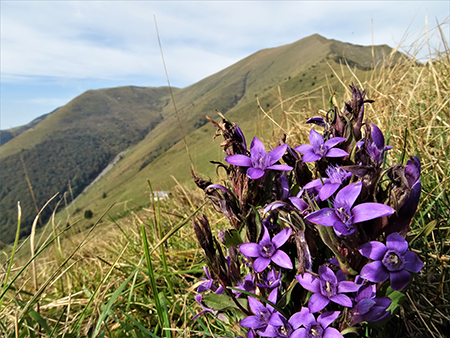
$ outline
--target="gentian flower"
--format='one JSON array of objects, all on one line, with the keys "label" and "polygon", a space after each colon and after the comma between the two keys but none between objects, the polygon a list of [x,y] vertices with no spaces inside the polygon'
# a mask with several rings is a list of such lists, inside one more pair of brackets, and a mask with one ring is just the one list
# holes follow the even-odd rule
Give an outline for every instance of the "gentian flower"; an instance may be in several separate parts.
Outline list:
[{"label": "gentian flower", "polygon": [[337,194],[333,204],[334,208],[325,208],[312,213],[304,218],[313,223],[325,226],[332,226],[338,236],[351,236],[355,231],[354,224],[381,217],[393,214],[395,210],[386,205],[378,203],[363,203],[352,207],[361,192],[362,187],[362,183],[359,181],[342,188]]},{"label": "gentian flower", "polygon": [[258,333],[261,337],[267,337],[286,338],[293,337],[294,331],[302,325],[302,321],[297,312],[288,320],[285,317],[278,313],[274,314],[274,316],[278,316],[280,323],[275,325],[270,324],[263,330],[259,330]]},{"label": "gentian flower", "polygon": [[388,150],[392,149],[392,146],[385,146],[385,141],[384,136],[380,129],[374,124],[372,124],[371,135],[373,140],[372,144],[368,146],[368,151],[369,155],[376,161],[379,166],[383,162],[384,152]]},{"label": "gentian flower", "polygon": [[341,137],[334,137],[325,142],[324,142],[323,138],[319,133],[312,129],[311,130],[309,135],[310,145],[305,144],[295,147],[294,149],[299,152],[303,153],[303,162],[313,162],[319,160],[324,157],[343,157],[348,155],[348,153],[341,149],[331,149],[336,145],[346,140],[345,138]]},{"label": "gentian flower", "polygon": [[291,234],[291,229],[285,229],[281,231],[271,239],[267,228],[263,225],[263,236],[259,243],[245,243],[240,245],[239,248],[242,254],[249,257],[257,257],[253,264],[254,271],[258,273],[262,271],[272,262],[273,262],[279,266],[288,269],[292,269],[293,267],[292,263],[288,255],[283,251],[279,249],[289,238]]},{"label": "gentian flower", "polygon": [[[278,313],[273,307],[268,304],[265,306],[257,299],[252,296],[248,297],[249,305],[251,310],[254,314],[253,316],[249,316],[240,321],[240,326],[244,327],[256,329],[265,329],[269,324],[278,325],[278,326],[282,325],[278,315],[275,315]],[[271,303],[275,304],[277,300],[277,294],[278,290],[274,289],[269,295],[268,299]]]},{"label": "gentian flower", "polygon": [[203,267],[203,268],[207,277],[207,279],[198,287],[197,292],[202,293],[208,291],[216,292],[217,290],[217,286],[214,285],[214,280],[212,279],[206,266]]},{"label": "gentian flower", "polygon": [[340,311],[330,312],[325,312],[318,316],[317,320],[311,312],[304,306],[299,313],[294,314],[297,320],[302,323],[303,327],[293,332],[290,338],[343,338],[343,335],[336,329],[328,326],[340,315]]},{"label": "gentian flower", "polygon": [[359,252],[364,256],[375,261],[365,265],[361,271],[361,277],[375,283],[383,282],[390,278],[391,282],[391,289],[399,291],[407,286],[411,279],[409,271],[417,273],[422,269],[424,265],[415,252],[407,251],[408,243],[403,237],[396,233],[391,233],[386,240],[386,245],[376,241],[366,243],[360,246]]},{"label": "gentian flower", "polygon": [[391,304],[392,300],[388,297],[384,297],[376,298],[376,284],[371,284],[366,280],[364,280],[368,283],[363,284],[359,289],[356,295],[355,299],[356,305],[350,310],[351,321],[351,325],[353,326],[364,321],[369,322],[375,322],[380,321],[386,318],[390,315],[391,311],[386,311]]},{"label": "gentian flower", "polygon": [[313,313],[320,311],[328,305],[330,301],[346,307],[352,307],[352,300],[347,296],[341,293],[354,292],[358,290],[360,286],[353,282],[342,280],[344,281],[339,281],[334,272],[328,267],[324,265],[319,267],[319,277],[315,277],[309,273],[305,273],[301,275],[296,276],[297,281],[306,289],[314,293],[310,298],[308,306],[312,314]]},{"label": "gentian flower", "polygon": [[240,144],[243,151],[245,151],[247,150],[247,146],[245,137],[242,131],[239,126],[235,123],[234,124],[235,128],[234,131],[234,135]]},{"label": "gentian flower", "polygon": [[251,179],[257,179],[263,176],[265,172],[265,170],[270,169],[282,171],[291,171],[293,168],[287,165],[275,164],[284,154],[287,148],[287,144],[284,144],[267,153],[264,145],[258,138],[254,137],[251,144],[250,151],[250,156],[239,154],[227,156],[225,159],[228,163],[238,166],[249,167],[247,171],[247,176]]},{"label": "gentian flower", "polygon": [[325,123],[323,118],[321,117],[311,117],[313,118],[309,118],[306,122],[307,123],[312,123],[322,127],[325,127]]},{"label": "gentian flower", "polygon": [[[243,281],[238,281],[238,285],[235,287],[238,289],[253,293],[254,293],[256,289],[254,281],[255,278],[254,277],[250,272],[244,279]],[[239,297],[242,293],[238,291],[234,290],[231,291],[236,294],[236,297]]]},{"label": "gentian flower", "polygon": [[323,178],[322,180],[318,179],[312,181],[304,186],[304,189],[310,189],[314,188],[319,190],[319,195],[320,200],[324,201],[335,193],[346,179],[351,177],[352,174],[341,168],[330,165],[326,170],[327,177]]},{"label": "gentian flower", "polygon": [[216,311],[212,309],[208,308],[202,304],[202,296],[203,295],[199,294],[195,296],[195,299],[197,302],[204,310],[192,317],[192,320],[194,320],[201,315],[208,312],[214,314],[212,315],[217,315],[218,311]]},{"label": "gentian flower", "polygon": [[271,270],[266,273],[262,274],[260,283],[255,284],[261,288],[274,289],[281,285],[281,270],[277,273],[275,269],[273,267]]}]

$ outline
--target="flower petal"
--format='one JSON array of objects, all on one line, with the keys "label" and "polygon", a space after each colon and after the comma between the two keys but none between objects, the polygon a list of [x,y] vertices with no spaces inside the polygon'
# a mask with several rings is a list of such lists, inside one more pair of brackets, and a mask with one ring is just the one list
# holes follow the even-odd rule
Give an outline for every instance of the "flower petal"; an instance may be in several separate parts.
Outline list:
[{"label": "flower petal", "polygon": [[335,274],[329,267],[325,265],[321,265],[318,270],[319,276],[322,280],[335,284],[337,283],[337,278]]},{"label": "flower petal", "polygon": [[415,156],[411,156],[406,165],[404,169],[405,176],[407,180],[408,184],[410,188],[419,180],[421,169],[421,164],[419,159]]},{"label": "flower petal", "polygon": [[291,260],[287,254],[283,251],[281,250],[277,250],[273,256],[271,258],[274,263],[281,267],[288,269],[292,269],[293,267]]},{"label": "flower petal", "polygon": [[329,149],[346,140],[346,138],[342,137],[333,137],[325,142],[325,146]]},{"label": "flower petal", "polygon": [[281,230],[277,235],[275,235],[272,239],[272,243],[275,244],[275,247],[278,248],[282,246],[289,238],[291,234],[292,230],[292,229],[289,228]]},{"label": "flower petal", "polygon": [[249,178],[254,180],[259,178],[263,176],[265,171],[261,169],[257,168],[255,168],[250,167],[247,171],[247,175]]},{"label": "flower petal", "polygon": [[345,207],[351,208],[360,194],[362,188],[362,184],[360,180],[357,182],[349,185],[341,189],[337,194],[335,200],[334,206],[337,207]]},{"label": "flower petal", "polygon": [[[302,308],[302,310],[302,311],[294,313],[291,317],[290,316],[289,322],[294,330],[298,328],[303,325],[307,325],[305,322],[304,317],[308,317],[311,322],[311,316],[313,321],[315,320],[313,315],[310,312],[308,308]],[[303,311],[303,309],[305,309],[305,311]]]},{"label": "flower petal", "polygon": [[316,321],[314,316],[307,307],[302,307],[300,311],[291,316],[290,320],[289,318],[289,323],[295,328],[302,325],[305,326],[312,324]]},{"label": "flower petal", "polygon": [[296,330],[291,334],[290,338],[307,338],[307,333],[306,329],[302,327]]},{"label": "flower petal", "polygon": [[333,148],[331,149],[330,149],[326,152],[325,157],[344,157],[350,155],[347,152],[341,149],[337,148]]},{"label": "flower petal", "polygon": [[352,307],[352,300],[347,296],[343,294],[336,294],[338,295],[331,296],[330,299],[333,302],[346,307]]},{"label": "flower petal", "polygon": [[251,143],[250,150],[251,158],[254,159],[258,159],[265,155],[266,154],[266,150],[264,144],[258,138],[254,137]]},{"label": "flower petal", "polygon": [[359,252],[364,256],[369,258],[373,260],[381,260],[384,256],[387,250],[386,246],[382,243],[377,241],[373,241],[366,243],[362,244],[359,248]]},{"label": "flower petal", "polygon": [[303,211],[308,208],[309,205],[302,199],[301,199],[297,197],[289,197],[289,199],[292,204],[295,207],[301,211]]},{"label": "flower petal", "polygon": [[330,327],[326,329],[324,333],[323,338],[344,338],[344,337],[337,329]]},{"label": "flower petal", "polygon": [[363,278],[367,279],[372,282],[376,283],[385,281],[389,278],[389,274],[388,272],[381,261],[375,261],[373,262],[365,265],[362,269],[360,275]]},{"label": "flower petal", "polygon": [[302,153],[309,152],[313,152],[313,147],[311,145],[304,144],[300,145],[294,148],[292,148],[298,152]]},{"label": "flower petal", "polygon": [[[314,180],[308,183],[304,186],[304,189],[310,189],[320,187],[324,186],[323,185],[320,179],[315,179],[317,180]],[[324,182],[325,184],[325,179]]]},{"label": "flower petal", "polygon": [[394,209],[386,205],[379,203],[364,203],[357,205],[352,209],[353,219],[353,223],[357,223],[385,216],[392,215],[396,211]]},{"label": "flower petal", "polygon": [[331,196],[337,191],[341,184],[337,183],[327,183],[329,184],[325,184],[321,189],[318,196],[323,201],[327,199]]},{"label": "flower petal", "polygon": [[253,166],[252,165],[251,158],[245,155],[237,154],[236,155],[232,155],[225,157],[225,161],[226,161],[230,164],[238,166],[249,167]]},{"label": "flower petal", "polygon": [[409,251],[407,251],[404,255],[405,258],[404,263],[404,268],[409,271],[411,271],[415,273],[417,273],[423,268],[424,264],[419,258],[417,254],[413,252]]},{"label": "flower petal", "polygon": [[311,313],[319,312],[323,309],[329,304],[330,300],[319,293],[314,293],[310,298],[308,303],[308,307]]},{"label": "flower petal", "polygon": [[317,320],[317,321],[324,329],[328,327],[331,323],[333,323],[335,319],[339,316],[340,312],[341,311],[335,311],[331,312],[326,312],[320,315],[319,316]]},{"label": "flower petal", "polygon": [[309,118],[305,123],[313,123],[322,127],[325,127],[325,123],[322,117],[311,117],[313,118]]},{"label": "flower petal", "polygon": [[263,232],[262,237],[260,241],[261,242],[265,242],[270,241],[270,237],[269,232],[267,228],[268,227],[263,226]]},{"label": "flower petal", "polygon": [[305,152],[302,159],[305,163],[309,162],[313,162],[321,159],[323,157],[315,153],[312,150],[310,151]]},{"label": "flower petal", "polygon": [[313,223],[325,226],[333,226],[336,222],[340,220],[336,214],[334,209],[330,208],[324,208],[310,214],[305,217],[305,219]]},{"label": "flower petal", "polygon": [[254,269],[257,273],[261,272],[270,264],[271,260],[270,258],[259,257],[254,261],[253,266]]},{"label": "flower petal", "polygon": [[288,146],[287,144],[282,144],[284,145],[279,146],[268,153],[268,155],[270,159],[270,165],[271,165],[281,159],[282,157],[286,152],[286,150]]},{"label": "flower petal", "polygon": [[389,249],[394,250],[400,253],[404,253],[407,251],[408,247],[408,242],[402,236],[397,233],[393,233],[386,237],[386,247]]},{"label": "flower petal", "polygon": [[261,254],[261,247],[259,244],[255,243],[244,243],[238,246],[242,254],[249,257],[259,257]]},{"label": "flower petal", "polygon": [[293,167],[286,165],[278,164],[280,165],[272,165],[267,167],[266,169],[269,169],[281,171],[289,171],[293,170]]},{"label": "flower petal", "polygon": [[381,150],[384,149],[385,141],[383,134],[379,128],[374,124],[372,124],[371,127],[372,127],[371,134],[373,140],[377,148]]},{"label": "flower petal", "polygon": [[400,291],[404,289],[409,283],[411,279],[411,277],[410,273],[405,270],[399,270],[401,271],[390,272],[391,286],[392,290]]},{"label": "flower petal", "polygon": [[341,221],[339,220],[335,222],[333,226],[334,229],[336,234],[340,237],[344,237],[352,235],[355,231],[356,230],[354,226],[351,224],[345,224]]},{"label": "flower petal", "polygon": [[240,324],[242,327],[253,328],[257,329],[265,327],[268,324],[266,324],[262,321],[260,316],[248,316],[240,321]]},{"label": "flower petal", "polygon": [[341,281],[338,286],[338,293],[354,292],[358,291],[361,286],[353,282],[349,281]]},{"label": "flower petal", "polygon": [[303,273],[305,274],[300,274],[295,277],[302,287],[310,291],[315,293],[320,292],[320,283],[319,279],[309,273]]},{"label": "flower petal", "polygon": [[309,139],[310,143],[314,150],[319,150],[324,143],[323,137],[317,132],[313,129],[310,130]]},{"label": "flower petal", "polygon": [[251,310],[254,314],[258,315],[261,313],[266,311],[267,310],[263,304],[257,299],[253,297],[249,297],[248,301]]}]

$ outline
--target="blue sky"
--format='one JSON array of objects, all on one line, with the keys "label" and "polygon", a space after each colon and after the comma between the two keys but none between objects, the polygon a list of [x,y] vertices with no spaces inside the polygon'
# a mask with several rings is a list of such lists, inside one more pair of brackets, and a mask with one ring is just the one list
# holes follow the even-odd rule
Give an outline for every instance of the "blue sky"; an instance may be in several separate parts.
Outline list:
[{"label": "blue sky", "polygon": [[[446,22],[442,27],[448,42],[450,6],[449,1],[265,1],[81,1],[1,1],[1,51],[0,130],[25,124],[37,117],[65,104],[86,90],[127,85],[148,86],[165,86],[166,82],[154,24],[155,14],[171,84],[177,87],[185,87],[221,70],[259,50],[291,43],[316,32],[327,38],[363,45],[386,44],[392,47],[406,46],[423,34],[427,22],[430,29],[436,26],[436,22]],[[431,38],[435,47],[439,45],[439,38]],[[437,32],[432,30],[428,33],[433,36]]]}]

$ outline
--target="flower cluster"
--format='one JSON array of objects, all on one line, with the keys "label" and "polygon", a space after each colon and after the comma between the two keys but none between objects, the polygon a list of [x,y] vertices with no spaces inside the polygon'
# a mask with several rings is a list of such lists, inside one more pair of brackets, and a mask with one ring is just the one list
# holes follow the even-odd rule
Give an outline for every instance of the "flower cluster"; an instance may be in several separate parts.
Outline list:
[{"label": "flower cluster", "polygon": [[195,182],[211,201],[215,209],[228,219],[230,227],[221,233],[218,240],[213,236],[208,220],[204,215],[193,220],[194,231],[205,254],[207,278],[199,285],[196,299],[203,308],[201,314],[209,313],[230,323],[230,317],[220,317],[227,313],[241,313],[233,316],[241,331],[235,333],[252,337],[342,337],[344,332],[387,320],[396,309],[390,297],[394,292],[401,292],[411,282],[411,273],[419,273],[424,264],[415,253],[409,250],[406,238],[410,222],[418,206],[421,188],[419,159],[413,156],[404,164],[387,165],[386,156],[392,147],[386,145],[384,135],[377,126],[364,120],[364,105],[373,101],[365,99],[365,92],[352,85],[352,100],[345,103],[342,112],[336,106],[328,112],[326,118],[314,117],[307,121],[322,129],[322,134],[312,128],[309,135],[309,144],[287,145],[285,136],[273,150],[267,151],[262,141],[254,137],[248,150],[242,129],[224,118],[220,123],[212,121],[224,139],[222,144],[225,154],[226,183],[218,184],[201,178],[192,173]]}]

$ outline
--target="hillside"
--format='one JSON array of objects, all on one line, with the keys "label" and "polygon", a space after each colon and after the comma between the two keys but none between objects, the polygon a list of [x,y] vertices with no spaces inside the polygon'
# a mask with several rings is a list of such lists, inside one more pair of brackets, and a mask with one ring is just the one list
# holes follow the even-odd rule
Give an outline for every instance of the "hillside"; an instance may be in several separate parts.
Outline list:
[{"label": "hillside", "polygon": [[[155,188],[170,189],[174,183],[171,174],[183,182],[189,179],[189,161],[182,137],[185,133],[196,171],[204,175],[213,175],[215,166],[204,164],[211,160],[222,160],[218,146],[211,147],[212,126],[206,125],[205,115],[216,118],[216,109],[227,115],[247,132],[267,137],[262,125],[258,124],[262,116],[256,100],[277,119],[281,119],[284,110],[290,107],[323,107],[322,101],[296,99],[276,108],[282,98],[290,97],[302,92],[329,91],[337,87],[338,80],[333,71],[339,72],[339,76],[351,82],[351,72],[340,64],[345,62],[352,66],[359,78],[370,77],[375,64],[380,65],[391,50],[388,46],[375,46],[372,59],[372,47],[355,46],[313,35],[291,44],[259,51],[223,70],[183,89],[173,89],[183,129],[182,134],[166,88],[149,88],[127,87],[88,91],[73,100],[33,128],[20,135],[16,140],[0,147],[1,174],[0,205],[0,233],[6,242],[11,241],[16,222],[16,202],[21,201],[23,216],[23,234],[27,233],[38,208],[57,192],[70,203],[108,164],[117,154],[127,149],[122,159],[97,182],[79,197],[70,210],[71,217],[82,218],[80,211],[90,209],[96,215],[114,202],[119,202],[112,213],[120,211],[120,202],[138,205],[148,202],[148,188],[145,180],[150,179]],[[33,202],[25,175],[23,162],[36,199],[36,207]],[[43,221],[52,211],[48,207]]]},{"label": "hillside", "polygon": [[40,116],[34,119],[30,122],[24,125],[14,128],[0,130],[0,146],[3,145],[22,133],[34,127],[39,123],[49,116],[51,114],[58,109],[58,108],[51,112]]}]

